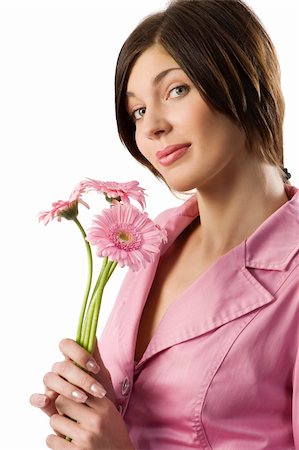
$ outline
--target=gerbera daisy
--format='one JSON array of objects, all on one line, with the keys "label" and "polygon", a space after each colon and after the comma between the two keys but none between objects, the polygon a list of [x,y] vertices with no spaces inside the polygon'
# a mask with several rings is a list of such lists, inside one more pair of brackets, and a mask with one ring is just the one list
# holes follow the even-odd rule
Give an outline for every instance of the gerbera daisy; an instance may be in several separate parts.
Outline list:
[{"label": "gerbera daisy", "polygon": [[145,213],[140,212],[137,208],[129,204],[122,204],[118,204],[109,209],[104,209],[101,215],[95,216],[92,227],[87,232],[87,239],[91,244],[96,246],[96,255],[107,257],[111,260],[117,261],[120,267],[129,266],[134,272],[145,266],[147,262],[153,262],[155,254],[159,252],[161,244],[165,239],[165,235]]},{"label": "gerbera daisy", "polygon": [[144,189],[140,187],[138,181],[132,181],[123,183],[119,183],[112,181],[105,182],[88,178],[87,180],[81,181],[75,189],[79,190],[81,192],[95,191],[101,193],[105,195],[107,200],[111,202],[114,200],[122,201],[124,203],[130,203],[130,198],[136,200],[140,204],[143,209],[145,208],[145,198]]},{"label": "gerbera daisy", "polygon": [[56,218],[60,222],[62,217],[68,220],[74,220],[78,215],[78,203],[82,204],[89,209],[89,205],[80,198],[81,194],[80,192],[75,193],[73,192],[70,197],[70,200],[66,201],[59,200],[59,201],[52,203],[52,209],[48,211],[44,211],[38,214],[38,220],[43,222],[45,226],[52,220]]}]

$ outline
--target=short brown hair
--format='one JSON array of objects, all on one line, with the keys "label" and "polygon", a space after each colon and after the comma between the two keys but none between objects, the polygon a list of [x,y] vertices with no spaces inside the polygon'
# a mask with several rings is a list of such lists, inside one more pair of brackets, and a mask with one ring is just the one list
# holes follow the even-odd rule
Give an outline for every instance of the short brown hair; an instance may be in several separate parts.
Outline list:
[{"label": "short brown hair", "polygon": [[145,50],[155,44],[160,44],[176,61],[192,81],[208,105],[215,110],[227,116],[245,130],[250,150],[258,155],[262,161],[275,165],[279,168],[283,179],[287,182],[283,168],[283,123],[285,106],[280,81],[280,68],[275,48],[268,34],[254,12],[242,0],[175,0],[163,11],[148,16],[137,26],[124,43],[118,58],[115,77],[115,97],[116,117],[120,139],[134,157],[153,172],[157,177],[163,178],[138,150],[135,140],[135,126],[126,109],[126,91],[129,75],[136,60]]}]

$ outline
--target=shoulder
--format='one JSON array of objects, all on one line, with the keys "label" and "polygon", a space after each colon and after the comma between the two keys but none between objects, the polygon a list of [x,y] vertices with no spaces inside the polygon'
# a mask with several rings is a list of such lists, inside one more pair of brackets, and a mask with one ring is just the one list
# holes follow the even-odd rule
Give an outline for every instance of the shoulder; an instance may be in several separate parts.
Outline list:
[{"label": "shoulder", "polygon": [[287,311],[292,310],[292,314],[288,314],[290,318],[298,317],[299,307],[298,275],[299,259],[299,190],[290,185],[291,194],[288,201],[263,223],[245,242],[245,267],[259,284],[263,288],[267,289],[276,301],[275,303],[283,305],[282,311],[287,315]]},{"label": "shoulder", "polygon": [[291,194],[288,201],[263,222],[251,236],[246,239],[246,263],[247,267],[283,271],[287,269],[291,260],[298,254],[299,248],[299,190],[290,185],[289,187]]},{"label": "shoulder", "polygon": [[193,195],[180,205],[166,209],[156,216],[155,223],[159,224],[162,227],[166,227],[169,222],[180,218],[181,217],[188,217],[193,218],[198,215],[198,206],[197,202],[196,195]]}]

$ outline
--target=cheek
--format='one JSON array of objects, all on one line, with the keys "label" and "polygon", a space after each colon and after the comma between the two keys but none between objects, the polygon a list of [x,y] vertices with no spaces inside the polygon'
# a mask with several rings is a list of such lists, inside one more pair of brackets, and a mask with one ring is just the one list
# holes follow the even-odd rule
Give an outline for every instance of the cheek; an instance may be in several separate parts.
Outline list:
[{"label": "cheek", "polygon": [[229,158],[239,153],[243,150],[245,143],[245,136],[244,132],[230,121],[227,119],[220,122],[218,127],[217,136],[218,145],[225,155]]},{"label": "cheek", "polygon": [[134,134],[136,144],[140,152],[142,153],[142,151],[141,151],[143,146],[142,143],[142,141],[140,133],[137,128],[135,131],[135,136]]},{"label": "cheek", "polygon": [[211,110],[207,110],[201,115],[200,126],[204,140],[209,145],[210,149],[226,153],[233,153],[239,148],[244,146],[245,136],[241,129],[236,125],[227,117],[219,113],[215,113]]},{"label": "cheek", "polygon": [[148,160],[152,163],[152,159],[154,159],[151,157],[150,144],[149,142],[137,128],[135,134],[135,141],[138,148],[141,154]]}]

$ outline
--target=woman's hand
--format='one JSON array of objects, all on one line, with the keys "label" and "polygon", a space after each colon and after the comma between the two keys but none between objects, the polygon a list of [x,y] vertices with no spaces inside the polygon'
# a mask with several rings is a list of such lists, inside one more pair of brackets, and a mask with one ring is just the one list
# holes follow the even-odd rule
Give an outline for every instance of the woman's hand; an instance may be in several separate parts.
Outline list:
[{"label": "woman's hand", "polygon": [[59,348],[65,357],[65,360],[54,364],[51,371],[44,376],[45,394],[40,394],[36,393],[31,396],[30,401],[33,406],[38,407],[48,415],[51,416],[57,412],[55,401],[59,394],[61,394],[80,403],[85,402],[88,394],[101,398],[105,395],[115,404],[115,395],[109,372],[104,365],[100,356],[97,344],[96,344],[93,356],[92,356],[72,339],[65,339],[60,342]]},{"label": "woman's hand", "polygon": [[[123,421],[114,404],[106,397],[100,399],[90,396],[84,404],[80,404],[75,401],[61,395],[56,398],[56,407],[59,413],[51,416],[50,425],[57,434],[48,436],[47,441],[47,446],[54,450],[123,450],[132,450],[134,449]],[[65,441],[64,436],[69,436],[72,440],[71,442]]]},{"label": "woman's hand", "polygon": [[[47,373],[44,378],[45,394],[33,394],[30,400],[32,405],[40,408],[51,417],[50,424],[58,436],[52,435],[47,438],[47,445],[51,448],[59,450],[70,449],[86,450],[105,449],[133,449],[131,442],[124,423],[115,406],[115,395],[109,372],[105,367],[101,359],[97,345],[94,352],[93,357],[73,340],[67,339],[60,342],[60,348],[66,360],[54,364],[51,372]],[[65,441],[64,436],[71,436],[72,442]]]}]

